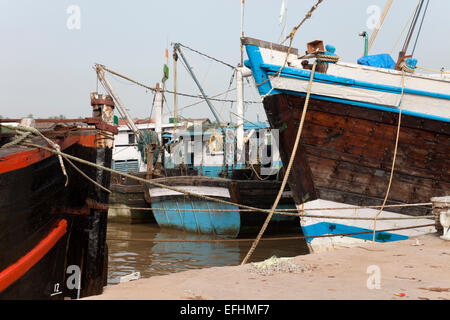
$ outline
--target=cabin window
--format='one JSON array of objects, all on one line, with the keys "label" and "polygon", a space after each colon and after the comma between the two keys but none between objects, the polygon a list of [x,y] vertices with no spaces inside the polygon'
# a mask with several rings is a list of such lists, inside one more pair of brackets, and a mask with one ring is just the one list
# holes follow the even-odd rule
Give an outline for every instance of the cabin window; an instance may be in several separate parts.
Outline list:
[{"label": "cabin window", "polygon": [[134,133],[129,133],[128,136],[128,144],[132,145],[135,144],[135,137]]}]

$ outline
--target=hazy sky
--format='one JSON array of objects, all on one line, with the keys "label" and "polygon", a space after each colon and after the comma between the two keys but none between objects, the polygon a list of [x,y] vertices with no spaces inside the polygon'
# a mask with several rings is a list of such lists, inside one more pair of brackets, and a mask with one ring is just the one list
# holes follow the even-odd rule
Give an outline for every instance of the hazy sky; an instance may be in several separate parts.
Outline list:
[{"label": "hazy sky", "polygon": [[[89,93],[96,90],[96,77],[92,67],[97,62],[152,86],[161,80],[166,46],[172,56],[171,42],[178,42],[234,65],[239,63],[240,0],[148,0],[109,1],[105,0],[0,0],[0,38],[2,42],[0,57],[0,115],[12,118],[23,117],[31,113],[36,117],[48,117],[62,114],[69,117],[90,116]],[[374,5],[383,10],[385,0],[324,0],[313,16],[297,33],[293,45],[303,51],[309,41],[320,39],[335,46],[342,61],[355,62],[363,52],[363,40],[357,34],[364,30],[370,32],[368,26],[373,12],[367,9]],[[437,69],[444,67],[450,68],[450,25],[447,19],[450,11],[450,0],[432,0],[415,55],[421,66]],[[247,36],[275,42],[279,41],[281,30],[279,19],[281,0],[246,0],[244,31]],[[396,0],[370,53],[390,53],[404,26],[417,4],[417,0]],[[224,91],[229,87],[232,69],[185,50],[186,55],[198,76],[207,94],[211,96]],[[154,94],[124,81],[111,78],[111,82],[133,117],[149,117]],[[287,28],[289,32],[303,17],[316,0],[288,0]],[[199,94],[198,89],[181,64],[179,64],[178,91],[184,93]],[[207,105],[203,103],[183,110],[183,117],[212,117]],[[246,118],[266,120],[261,104],[248,104]],[[80,9],[80,28],[69,29],[67,23],[74,12],[66,12],[72,4]],[[230,110],[230,103],[214,102],[215,106],[226,120],[230,120],[230,111],[235,111],[235,104]],[[260,101],[254,88],[250,87],[245,90],[245,100]],[[179,107],[199,100],[179,97]],[[173,95],[166,95],[170,111],[173,107]],[[171,72],[167,85],[169,90],[173,90],[173,76]],[[403,37],[393,54],[395,60],[403,41]],[[225,98],[234,99],[236,94],[231,93]],[[75,26],[71,19],[68,25]],[[172,58],[169,65],[172,73]]]}]

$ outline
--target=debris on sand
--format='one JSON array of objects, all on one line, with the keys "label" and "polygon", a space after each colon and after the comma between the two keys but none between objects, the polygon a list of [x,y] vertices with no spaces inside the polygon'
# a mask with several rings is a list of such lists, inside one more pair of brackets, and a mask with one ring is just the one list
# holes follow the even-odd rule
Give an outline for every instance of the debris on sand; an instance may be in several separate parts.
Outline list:
[{"label": "debris on sand", "polygon": [[272,256],[272,257],[264,261],[256,263],[251,263],[252,269],[251,267],[251,272],[255,272],[261,275],[267,276],[268,275],[272,275],[275,273],[301,273],[313,271],[314,267],[309,265],[299,265],[293,262],[293,258],[277,258],[276,256]]}]

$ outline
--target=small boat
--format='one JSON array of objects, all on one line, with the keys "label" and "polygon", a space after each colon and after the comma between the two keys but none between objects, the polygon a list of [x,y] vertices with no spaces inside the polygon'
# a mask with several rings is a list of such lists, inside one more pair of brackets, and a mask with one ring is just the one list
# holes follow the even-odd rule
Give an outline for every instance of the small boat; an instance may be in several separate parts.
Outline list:
[{"label": "small boat", "polygon": [[[237,204],[266,209],[271,207],[280,188],[281,182],[277,181],[243,180],[201,176],[175,176],[166,178],[152,179],[153,182],[173,187],[179,190],[190,192],[199,196],[192,196],[168,189],[156,187],[148,183],[149,197],[155,218],[159,226],[178,229],[183,231],[229,238],[233,238],[258,234],[268,214],[240,209]],[[291,232],[298,233],[300,229],[299,218],[294,216],[274,215],[268,227],[267,233],[280,233]],[[277,209],[295,209],[295,204],[289,192],[286,192],[281,199]],[[217,201],[207,200],[203,196],[225,201],[230,203],[221,203]]]},{"label": "small boat", "polygon": [[[297,205],[306,208],[331,208],[351,206],[379,206],[383,204],[389,182],[392,177],[392,185],[386,205],[400,205],[428,203],[432,197],[449,195],[450,189],[449,155],[450,151],[450,77],[444,73],[436,75],[420,74],[415,69],[418,60],[406,58],[406,49],[402,50],[397,64],[389,55],[366,56],[358,60],[358,64],[338,61],[335,47],[316,40],[307,45],[307,55],[300,54],[298,49],[245,36],[242,40],[248,57],[244,64],[251,70],[272,129],[279,130],[281,160],[286,164],[290,159],[303,111],[313,67],[307,59],[317,58],[318,64],[312,82],[309,102],[299,147],[294,158],[294,164],[288,181]],[[351,220],[321,220],[304,218],[302,225],[306,235],[321,235],[335,232],[348,233],[373,230],[374,222],[362,224]],[[380,217],[391,216],[390,211],[403,215],[426,215],[431,213],[431,206],[400,206],[387,208]],[[418,233],[411,231],[385,236],[378,234],[376,241],[401,240]],[[358,215],[374,218],[378,210],[357,210]],[[326,214],[339,216],[352,211],[326,210]],[[401,124],[396,155],[393,154],[401,113]],[[350,242],[357,238],[373,239],[371,234],[351,237]],[[396,159],[395,172],[390,177],[394,155]],[[410,224],[399,220],[394,225],[401,227]],[[321,61],[320,55],[327,58],[334,56],[334,60]],[[419,225],[429,219],[414,222]],[[377,229],[387,224],[379,222]],[[325,214],[321,211],[308,211],[319,214]],[[426,228],[422,232],[428,232],[434,229]]]},{"label": "small boat", "polygon": [[[35,147],[27,147],[10,142],[17,141],[16,130],[10,127],[14,123],[9,123],[9,129],[1,125],[0,164],[0,299],[52,299],[75,298],[100,294],[106,284],[107,269],[106,224],[108,193],[98,186],[108,187],[110,176],[108,172],[74,161],[77,169],[60,159],[54,153]],[[111,167],[112,140],[116,129],[112,120],[114,104],[110,98],[95,93],[90,96],[94,112],[94,118],[67,120],[26,120],[28,127],[15,127],[19,129],[28,129],[33,123],[46,140],[39,136],[30,137],[29,143],[50,148],[58,147],[64,153],[77,158],[107,167]],[[87,179],[78,170],[91,179]]]}]

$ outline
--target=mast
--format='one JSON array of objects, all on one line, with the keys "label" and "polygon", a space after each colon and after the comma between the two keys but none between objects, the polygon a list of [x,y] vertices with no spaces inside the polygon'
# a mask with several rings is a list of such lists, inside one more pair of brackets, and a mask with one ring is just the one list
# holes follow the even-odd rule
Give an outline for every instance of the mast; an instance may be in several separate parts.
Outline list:
[{"label": "mast", "polygon": [[421,1],[416,11],[405,41],[404,45],[402,49],[399,53],[399,57],[396,66],[396,70],[400,70],[401,67],[400,67],[402,63],[406,57],[406,54],[413,34],[418,20],[425,0],[421,0]]},{"label": "mast", "polygon": [[[240,38],[241,40],[244,36],[243,26],[244,14],[244,10],[245,0],[241,0],[240,20]],[[243,64],[244,48],[242,41],[240,41],[241,55],[240,65],[242,68]]]},{"label": "mast", "polygon": [[173,70],[174,78],[174,133],[176,133],[178,120],[178,114],[177,95],[177,64],[178,56],[175,50],[174,49],[173,56],[173,64],[174,72]]},{"label": "mast", "polygon": [[239,165],[243,164],[244,158],[243,149],[244,151],[244,109],[243,96],[244,92],[243,87],[243,77],[242,68],[241,66],[236,69],[236,78],[237,100],[237,112],[236,127],[237,125],[236,134],[237,156],[237,164]]},{"label": "mast", "polygon": [[[244,52],[244,47],[242,41],[240,41],[240,46],[241,58],[239,66],[236,69],[236,78],[237,100],[237,116],[236,123],[237,127],[236,131],[237,161],[238,166],[242,164],[245,158],[243,153],[244,149],[244,107],[243,98],[244,94],[243,85],[243,79],[242,70],[244,66],[243,62]],[[240,40],[244,37],[243,25],[244,11],[245,0],[241,0],[241,7],[240,18],[241,16],[240,25]]]},{"label": "mast", "polygon": [[159,83],[156,83],[156,91],[157,89],[155,96],[155,131],[158,137],[160,143],[162,143],[162,118],[163,100],[162,91]]}]

